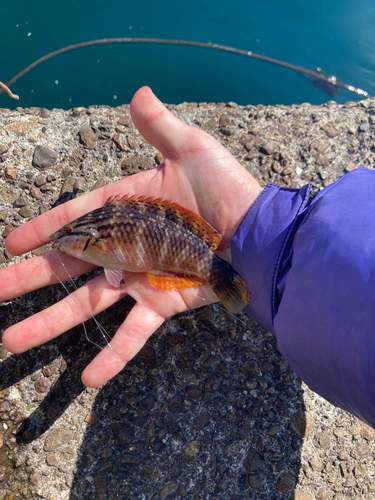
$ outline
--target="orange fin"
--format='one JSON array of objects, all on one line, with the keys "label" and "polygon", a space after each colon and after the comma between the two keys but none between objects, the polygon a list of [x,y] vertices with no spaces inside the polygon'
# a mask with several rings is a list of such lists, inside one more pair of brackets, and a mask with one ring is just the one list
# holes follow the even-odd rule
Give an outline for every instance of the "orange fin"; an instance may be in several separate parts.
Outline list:
[{"label": "orange fin", "polygon": [[147,277],[151,285],[155,288],[162,290],[168,290],[192,288],[196,288],[207,284],[206,281],[194,276],[185,275],[181,274],[177,275],[169,273],[160,272],[158,273],[147,273]]},{"label": "orange fin", "polygon": [[125,202],[129,197],[129,195],[123,195],[117,194],[119,195],[113,195],[108,198],[105,203],[104,206],[109,205],[114,205]]},{"label": "orange fin", "polygon": [[109,197],[104,205],[113,205],[126,204],[136,206],[141,206],[160,213],[163,212],[170,218],[177,222],[185,225],[193,232],[198,235],[210,246],[211,250],[224,249],[228,246],[221,243],[222,237],[215,228],[214,228],[206,221],[198,215],[191,211],[175,203],[159,198],[146,197],[142,196],[117,195]]}]

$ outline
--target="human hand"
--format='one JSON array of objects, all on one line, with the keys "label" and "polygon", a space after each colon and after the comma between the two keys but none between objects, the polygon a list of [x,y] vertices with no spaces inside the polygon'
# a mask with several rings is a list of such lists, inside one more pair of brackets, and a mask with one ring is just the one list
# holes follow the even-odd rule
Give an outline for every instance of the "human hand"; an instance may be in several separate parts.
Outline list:
[{"label": "human hand", "polygon": [[[241,220],[261,190],[259,184],[234,158],[229,152],[212,137],[199,129],[186,125],[173,116],[154,95],[149,88],[144,87],[135,94],[130,106],[133,122],[143,137],[164,155],[164,164],[154,169],[128,177],[64,204],[30,221],[10,234],[6,241],[6,249],[10,254],[19,255],[47,243],[51,234],[73,220],[94,209],[102,206],[110,195],[124,194],[156,197],[172,201],[198,214],[216,228],[228,244]],[[107,347],[102,350],[83,372],[82,379],[84,384],[91,387],[98,387],[117,374],[139,351],[150,336],[168,317],[181,312],[217,301],[216,297],[209,286],[198,289],[177,290],[161,292],[151,287],[145,274],[123,272],[125,284],[116,289],[108,284],[103,274],[98,276],[58,303],[11,327],[4,332],[2,341],[5,348],[14,353],[20,353],[50,340],[97,314],[128,294],[137,302]],[[56,274],[61,274],[61,267],[55,251],[51,251],[41,256],[35,257],[0,271],[0,302],[57,282]],[[88,272],[95,266],[60,253],[61,259],[72,277]]]}]

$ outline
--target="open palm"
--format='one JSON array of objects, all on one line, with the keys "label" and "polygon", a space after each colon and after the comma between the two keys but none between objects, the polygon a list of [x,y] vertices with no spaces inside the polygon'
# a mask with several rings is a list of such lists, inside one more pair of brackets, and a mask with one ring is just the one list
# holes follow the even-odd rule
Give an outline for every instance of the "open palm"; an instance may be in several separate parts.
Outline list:
[{"label": "open palm", "polygon": [[[123,179],[58,207],[27,223],[10,234],[6,242],[8,253],[19,255],[47,243],[51,234],[67,223],[96,208],[101,207],[109,196],[120,194],[151,196],[173,201],[198,214],[218,230],[228,244],[244,215],[260,192],[260,185],[234,158],[230,153],[213,138],[204,132],[181,122],[168,111],[146,86],[135,94],[130,107],[132,118],[135,125],[143,137],[163,154],[165,161],[160,167]],[[103,273],[60,302],[6,330],[3,336],[3,344],[11,352],[20,353],[45,342],[97,314],[128,294],[137,302],[111,341],[111,347],[104,348],[83,372],[82,379],[87,386],[98,387],[120,372],[128,361],[134,357],[154,331],[170,316],[217,300],[210,287],[162,292],[151,288],[145,275],[123,272],[125,284],[116,289],[107,283]],[[57,282],[56,273],[65,281],[56,252],[51,251],[0,271],[0,302]],[[61,253],[61,258],[72,276],[80,275],[95,267]]]}]

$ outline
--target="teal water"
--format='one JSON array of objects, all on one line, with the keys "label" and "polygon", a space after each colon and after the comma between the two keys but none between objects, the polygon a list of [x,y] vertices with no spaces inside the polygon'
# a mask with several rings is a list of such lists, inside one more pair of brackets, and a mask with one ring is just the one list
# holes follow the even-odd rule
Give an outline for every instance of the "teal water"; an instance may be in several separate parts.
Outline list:
[{"label": "teal water", "polygon": [[[191,0],[187,2],[138,0],[134,2],[115,0],[108,2],[93,0],[37,1],[15,0],[7,4],[3,1],[0,19],[0,81],[5,83],[29,64],[46,54],[72,44],[103,38],[124,37],[167,38],[216,43],[254,52],[313,70],[319,66],[329,75],[334,74],[343,82],[375,94],[375,2],[371,0],[339,0],[308,2],[293,0],[235,0],[231,2],[218,0]],[[65,109],[93,104],[119,105],[129,103],[134,92],[143,85],[149,85],[163,102],[176,103],[187,101],[225,102],[234,101],[240,104],[287,104],[306,102],[319,104],[332,99],[295,72],[239,56],[204,49],[185,47],[122,44],[90,47],[67,53],[50,60],[28,73],[12,87],[13,92],[20,95],[20,101],[14,101],[4,94],[0,95],[0,107],[56,107]],[[360,99],[346,91],[340,91],[334,99],[339,102]]]}]

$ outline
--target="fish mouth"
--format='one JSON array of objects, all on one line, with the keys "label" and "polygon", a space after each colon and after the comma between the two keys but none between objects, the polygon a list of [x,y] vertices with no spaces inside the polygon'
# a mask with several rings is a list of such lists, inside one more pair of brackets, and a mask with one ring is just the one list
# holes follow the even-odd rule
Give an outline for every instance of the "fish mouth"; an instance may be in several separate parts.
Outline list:
[{"label": "fish mouth", "polygon": [[52,245],[52,249],[59,249],[60,245],[60,242],[59,242],[55,240],[56,241],[53,241]]}]

